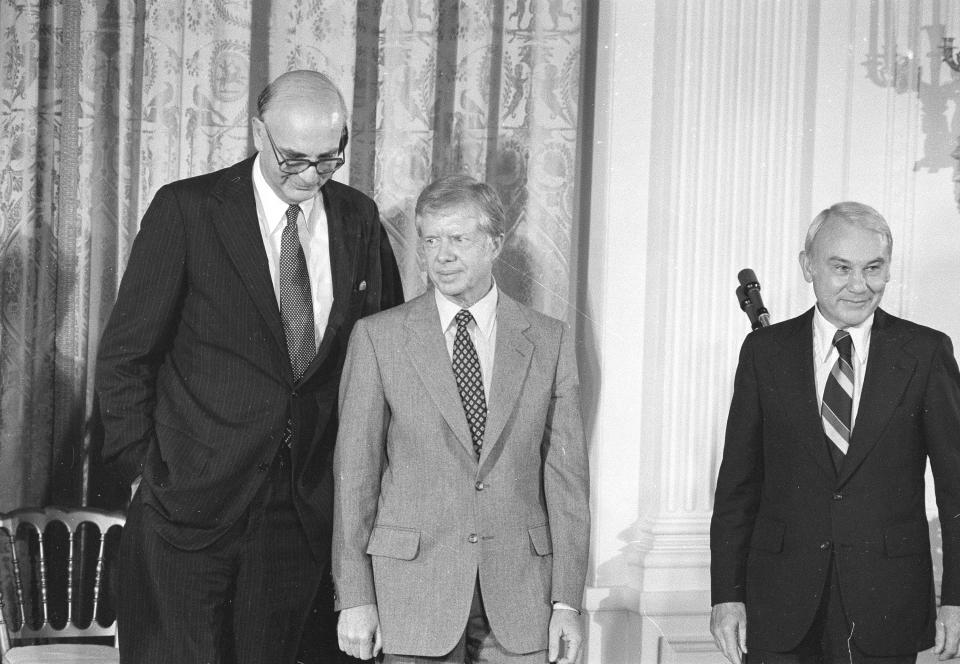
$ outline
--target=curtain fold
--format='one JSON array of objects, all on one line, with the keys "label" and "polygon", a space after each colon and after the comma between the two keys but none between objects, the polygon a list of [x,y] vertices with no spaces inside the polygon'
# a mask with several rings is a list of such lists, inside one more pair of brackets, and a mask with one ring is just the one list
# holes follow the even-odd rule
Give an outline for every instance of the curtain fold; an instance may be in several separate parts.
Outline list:
[{"label": "curtain fold", "polygon": [[350,110],[348,165],[337,176],[377,199],[401,267],[408,298],[424,290],[426,282],[417,260],[413,208],[418,191],[440,174],[463,171],[493,184],[502,195],[508,214],[508,236],[495,276],[506,293],[561,319],[568,315],[578,165],[582,0],[151,0],[0,0],[0,435],[0,511],[45,502],[109,504],[117,498],[97,460],[98,429],[92,383],[97,341],[109,313],[139,220],[157,189],[167,182],[225,167],[253,152],[248,118],[263,85],[284,71],[305,67],[326,72],[340,85]]},{"label": "curtain fold", "polygon": [[0,507],[12,507],[45,495],[53,464],[57,315],[57,220],[59,216],[58,161],[61,143],[64,2],[25,3],[3,0],[0,4],[0,81],[0,166],[0,303]]}]

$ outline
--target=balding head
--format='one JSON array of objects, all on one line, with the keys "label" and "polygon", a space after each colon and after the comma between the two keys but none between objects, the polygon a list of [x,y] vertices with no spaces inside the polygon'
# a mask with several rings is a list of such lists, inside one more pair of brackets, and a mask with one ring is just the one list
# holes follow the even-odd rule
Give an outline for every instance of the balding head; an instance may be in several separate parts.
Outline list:
[{"label": "balding head", "polygon": [[308,70],[295,70],[281,75],[265,87],[258,97],[257,104],[260,118],[266,120],[271,110],[289,106],[300,108],[312,108],[321,113],[337,113],[346,128],[346,104],[338,88],[328,76],[319,72]]},{"label": "balding head", "polygon": [[[343,163],[343,153],[347,143],[347,117],[344,99],[335,84],[325,75],[314,71],[298,70],[283,74],[266,86],[258,99],[259,117],[251,119],[255,147],[267,157],[260,160],[261,171],[273,190],[285,203],[299,203],[315,195],[338,166],[334,162]],[[315,166],[299,170],[290,170],[289,163],[315,162]]]}]

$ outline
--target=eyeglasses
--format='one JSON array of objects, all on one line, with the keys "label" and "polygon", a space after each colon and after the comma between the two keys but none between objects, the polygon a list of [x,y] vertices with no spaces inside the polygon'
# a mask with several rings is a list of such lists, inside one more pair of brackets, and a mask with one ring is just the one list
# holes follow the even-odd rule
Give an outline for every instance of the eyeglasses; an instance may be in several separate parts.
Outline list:
[{"label": "eyeglasses", "polygon": [[264,122],[263,126],[280,169],[283,173],[292,175],[301,173],[312,167],[316,168],[318,175],[322,177],[331,175],[345,163],[342,153],[335,157],[322,158],[317,160],[311,160],[299,158],[290,159],[285,157],[280,153],[275,144],[269,131]]}]

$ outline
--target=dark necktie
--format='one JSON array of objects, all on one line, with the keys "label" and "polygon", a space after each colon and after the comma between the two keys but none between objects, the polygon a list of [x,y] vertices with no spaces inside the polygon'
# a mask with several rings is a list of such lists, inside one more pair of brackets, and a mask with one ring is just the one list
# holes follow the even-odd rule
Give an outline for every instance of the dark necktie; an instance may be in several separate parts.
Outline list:
[{"label": "dark necktie", "polygon": [[832,343],[838,349],[838,358],[828,377],[824,390],[821,411],[824,430],[828,440],[828,447],[837,470],[838,471],[849,448],[852,426],[851,418],[853,401],[854,375],[852,364],[852,338],[846,330],[837,330]]},{"label": "dark necktie", "polygon": [[474,319],[468,310],[463,309],[456,314],[457,329],[453,347],[452,367],[470,430],[475,454],[479,458],[482,445],[487,413],[480,363],[477,352],[467,330],[468,323]]},{"label": "dark necktie", "polygon": [[289,357],[295,380],[300,380],[316,353],[312,299],[305,255],[298,236],[297,221],[301,210],[298,205],[290,205],[286,212],[287,223],[282,233],[279,272],[281,315]]}]

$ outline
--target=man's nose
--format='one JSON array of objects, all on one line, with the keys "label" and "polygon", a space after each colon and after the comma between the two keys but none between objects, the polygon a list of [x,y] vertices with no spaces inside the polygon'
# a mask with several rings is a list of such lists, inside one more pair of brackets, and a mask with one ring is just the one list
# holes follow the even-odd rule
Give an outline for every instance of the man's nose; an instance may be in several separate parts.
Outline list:
[{"label": "man's nose", "polygon": [[847,286],[850,291],[859,292],[866,290],[867,286],[866,280],[862,272],[858,271],[851,271],[850,275],[848,278],[848,282]]},{"label": "man's nose", "polygon": [[448,239],[440,239],[438,254],[437,256],[440,261],[445,262],[449,262],[456,259],[455,253],[452,251],[451,244]]},{"label": "man's nose", "polygon": [[304,183],[308,184],[316,184],[322,179],[315,167],[309,167],[299,173],[299,176]]}]

